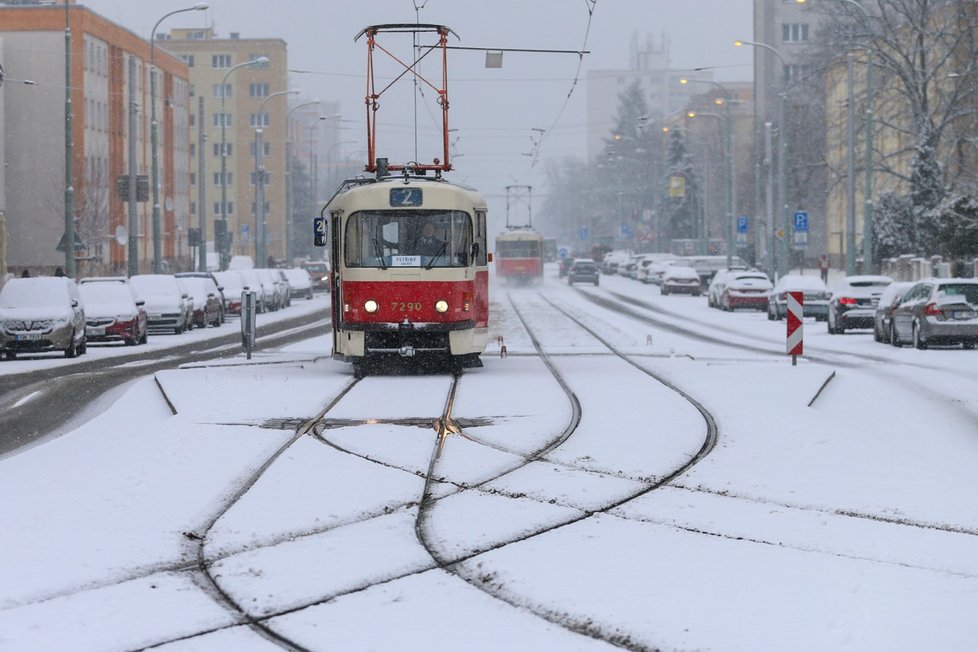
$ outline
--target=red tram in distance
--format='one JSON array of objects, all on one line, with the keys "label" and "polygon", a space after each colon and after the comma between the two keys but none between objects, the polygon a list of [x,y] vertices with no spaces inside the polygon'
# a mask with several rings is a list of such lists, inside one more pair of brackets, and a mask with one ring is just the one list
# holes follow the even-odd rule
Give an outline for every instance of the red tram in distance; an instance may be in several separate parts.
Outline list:
[{"label": "red tram in distance", "polygon": [[494,257],[496,273],[499,278],[506,279],[507,283],[524,284],[539,281],[543,276],[543,236],[530,229],[514,229],[501,234],[496,239]]}]

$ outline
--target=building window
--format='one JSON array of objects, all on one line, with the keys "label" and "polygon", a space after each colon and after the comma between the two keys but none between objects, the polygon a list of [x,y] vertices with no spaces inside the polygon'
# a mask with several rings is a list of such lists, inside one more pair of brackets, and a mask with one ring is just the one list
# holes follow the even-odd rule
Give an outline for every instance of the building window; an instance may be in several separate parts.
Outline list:
[{"label": "building window", "polygon": [[[221,143],[212,143],[213,152],[213,156],[217,157],[221,156]],[[233,152],[233,143],[225,143],[225,153],[227,156],[231,156]]]},{"label": "building window", "polygon": [[810,75],[811,66],[803,64],[789,64],[786,68],[786,72],[789,83],[796,83],[804,79]]},{"label": "building window", "polygon": [[[265,57],[270,59],[267,54],[259,53],[252,53],[254,54],[249,54],[248,59],[249,61],[253,61],[261,57]],[[254,64],[250,67],[255,68],[268,68],[270,62],[266,62],[264,63]]]},{"label": "building window", "polygon": [[782,23],[782,40],[785,42],[807,42],[809,39],[809,25],[806,23]]},{"label": "building window", "polygon": [[192,172],[189,174],[190,180],[190,185],[196,185],[196,174]]},{"label": "building window", "polygon": [[266,112],[261,113],[252,113],[250,117],[250,126],[255,128],[260,127],[265,127],[269,126],[270,122],[269,114]]},{"label": "building window", "polygon": [[227,202],[227,212],[223,213],[221,210],[221,202],[217,201],[219,202],[214,202],[214,213],[217,215],[234,215],[234,202],[232,201]]},{"label": "building window", "polygon": [[[270,212],[270,202],[264,202],[264,208],[266,215]],[[251,214],[254,215],[256,214],[256,202],[251,202]]]},{"label": "building window", "polygon": [[191,215],[195,215],[197,211],[196,210],[197,205],[196,202],[190,202],[189,208],[189,212]]},{"label": "building window", "polygon": [[214,84],[212,87],[212,96],[216,98],[227,98],[232,96],[232,84]]},{"label": "building window", "polygon": [[[222,186],[221,179],[221,174],[222,173],[218,172],[213,173],[214,185],[218,186]],[[233,172],[226,172],[226,183],[225,185],[229,186],[233,185]]]},{"label": "building window", "polygon": [[190,143],[189,146],[189,155],[192,157],[196,156],[196,143]]},{"label": "building window", "polygon": [[184,54],[180,55],[181,59],[189,66],[187,67],[194,68],[195,59],[193,54]]},{"label": "building window", "polygon": [[232,114],[229,112],[226,113],[220,112],[213,114],[213,127],[232,127]]},{"label": "building window", "polygon": [[[271,177],[271,173],[265,170],[264,175],[264,185],[266,186],[270,185]],[[253,186],[256,184],[256,173],[252,172],[250,176],[250,185]]]},{"label": "building window", "polygon": [[212,55],[212,68],[218,69],[222,69],[231,68],[232,66],[231,60],[232,58],[230,54],[220,54],[216,55]]},{"label": "building window", "polygon": [[190,32],[186,35],[188,40],[203,40],[207,38],[205,31],[196,31],[194,32]]},{"label": "building window", "polygon": [[188,113],[188,122],[190,127],[194,127],[195,125],[195,120],[196,114],[192,113]]},{"label": "building window", "polygon": [[[263,156],[269,156],[271,151],[270,144],[266,140],[263,144]],[[256,144],[252,141],[250,145],[250,154],[253,158],[256,154]]]},{"label": "building window", "polygon": [[267,97],[269,94],[269,83],[249,83],[249,97]]}]

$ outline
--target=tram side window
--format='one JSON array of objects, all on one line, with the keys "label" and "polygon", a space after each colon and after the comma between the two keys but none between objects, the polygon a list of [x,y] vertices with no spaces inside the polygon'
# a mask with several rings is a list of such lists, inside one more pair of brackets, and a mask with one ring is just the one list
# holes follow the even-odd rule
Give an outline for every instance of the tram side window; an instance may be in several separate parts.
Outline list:
[{"label": "tram side window", "polygon": [[540,243],[535,240],[512,240],[510,241],[501,241],[497,243],[497,252],[501,257],[510,258],[539,258],[541,254],[541,250]]}]

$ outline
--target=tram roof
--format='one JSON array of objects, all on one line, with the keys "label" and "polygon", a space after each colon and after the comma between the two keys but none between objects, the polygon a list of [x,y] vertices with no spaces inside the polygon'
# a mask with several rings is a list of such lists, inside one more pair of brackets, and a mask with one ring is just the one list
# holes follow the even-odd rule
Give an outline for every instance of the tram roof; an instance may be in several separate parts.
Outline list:
[{"label": "tram roof", "polygon": [[[450,195],[465,195],[465,203],[484,208],[487,204],[482,194],[475,188],[459,183],[452,182],[440,177],[432,177],[413,175],[390,175],[379,179],[371,177],[361,177],[346,180],[330,201],[329,205],[338,200],[364,202],[377,201],[366,198],[386,192],[393,187],[418,187],[428,190],[433,190],[439,202],[445,202]],[[426,208],[423,204],[420,208]]]},{"label": "tram roof", "polygon": [[496,238],[497,241],[520,240],[542,240],[543,236],[538,232],[528,228],[526,229],[516,229],[507,231],[499,234]]}]

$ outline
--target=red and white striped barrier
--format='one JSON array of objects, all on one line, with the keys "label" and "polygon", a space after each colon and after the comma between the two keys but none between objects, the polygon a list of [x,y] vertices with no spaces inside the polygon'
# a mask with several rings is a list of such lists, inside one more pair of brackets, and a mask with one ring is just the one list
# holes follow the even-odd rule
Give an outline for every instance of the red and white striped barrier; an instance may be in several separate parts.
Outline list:
[{"label": "red and white striped barrier", "polygon": [[786,346],[787,354],[792,356],[794,365],[796,362],[796,356],[802,355],[803,351],[803,314],[804,297],[803,292],[787,292],[787,339]]}]

